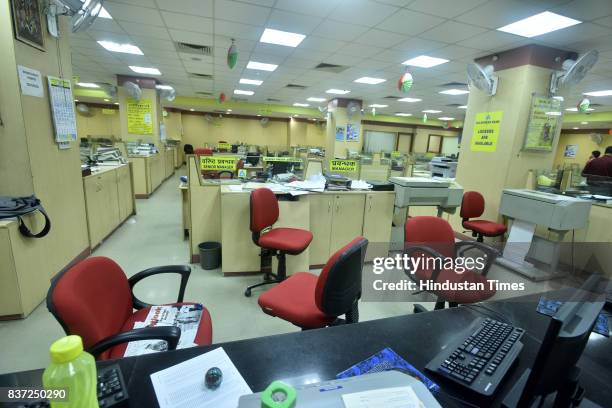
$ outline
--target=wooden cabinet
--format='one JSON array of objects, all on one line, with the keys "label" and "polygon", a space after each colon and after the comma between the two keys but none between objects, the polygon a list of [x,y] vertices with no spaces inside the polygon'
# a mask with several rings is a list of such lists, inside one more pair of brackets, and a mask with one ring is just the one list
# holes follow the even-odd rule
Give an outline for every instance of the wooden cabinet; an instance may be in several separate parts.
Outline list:
[{"label": "wooden cabinet", "polygon": [[165,169],[165,174],[164,179],[166,179],[171,176],[174,172],[174,149],[170,148],[167,148],[165,152],[165,159],[164,163]]},{"label": "wooden cabinet", "polygon": [[83,178],[83,183],[85,198],[90,245],[93,249],[98,245],[109,235],[127,218],[134,213],[134,203],[131,174],[129,164],[114,168],[106,169],[98,173]]},{"label": "wooden cabinet", "polygon": [[364,194],[336,194],[334,197],[332,223],[330,245],[330,254],[332,254],[358,236],[362,235],[363,221],[363,215],[365,200]]},{"label": "wooden cabinet", "polygon": [[310,265],[322,265],[326,263],[330,255],[330,246],[332,215],[332,207],[334,199],[334,195],[325,194],[309,195],[310,213],[310,230],[313,235],[313,239],[309,247],[310,259]]},{"label": "wooden cabinet", "polygon": [[149,166],[150,182],[151,186],[150,189],[150,193],[154,192],[164,180],[165,170],[164,165],[164,161],[160,154],[156,154],[149,157]]},{"label": "wooden cabinet", "polygon": [[369,240],[369,244],[366,256],[366,261],[370,261],[375,257],[383,257],[388,255],[392,224],[394,205],[394,194],[390,193],[367,193],[365,199],[365,204],[363,226],[363,236]]}]

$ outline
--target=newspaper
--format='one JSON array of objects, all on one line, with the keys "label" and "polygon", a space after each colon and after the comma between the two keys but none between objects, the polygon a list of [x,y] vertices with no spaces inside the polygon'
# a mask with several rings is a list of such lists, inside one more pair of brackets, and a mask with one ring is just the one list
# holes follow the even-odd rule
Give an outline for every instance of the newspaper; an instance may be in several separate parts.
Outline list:
[{"label": "newspaper", "polygon": [[[178,326],[181,330],[181,334],[177,348],[187,348],[195,346],[194,342],[202,315],[203,307],[200,303],[191,305],[175,306],[152,306],[144,322],[139,321],[134,323],[134,329],[147,327],[170,326]],[[143,340],[129,342],[123,357],[159,352],[168,350],[167,342],[163,340]]]}]

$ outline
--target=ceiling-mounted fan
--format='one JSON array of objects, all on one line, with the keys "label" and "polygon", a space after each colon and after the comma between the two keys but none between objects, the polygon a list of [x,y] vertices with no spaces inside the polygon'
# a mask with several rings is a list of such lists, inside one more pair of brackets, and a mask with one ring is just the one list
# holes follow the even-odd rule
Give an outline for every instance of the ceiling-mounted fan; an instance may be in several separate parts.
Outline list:
[{"label": "ceiling-mounted fan", "polygon": [[123,86],[127,93],[129,97],[136,101],[137,102],[139,102],[142,96],[142,91],[139,85],[135,83],[130,81],[123,82]]},{"label": "ceiling-mounted fan", "polygon": [[57,16],[64,15],[71,17],[71,29],[73,33],[85,30],[91,26],[101,12],[104,0],[49,0],[45,10],[47,21],[48,30],[51,35],[55,37],[59,37],[59,31],[57,21]]},{"label": "ceiling-mounted fan", "polygon": [[580,82],[593,67],[597,63],[599,54],[597,50],[590,50],[576,60],[568,59],[562,62],[562,71],[554,71],[551,76],[550,89],[550,93],[554,95],[560,87],[574,85]]},{"label": "ceiling-mounted fan", "polygon": [[476,63],[471,63],[467,65],[467,74],[470,85],[472,85],[491,96],[495,95],[496,93],[498,81],[498,77],[492,73],[494,72],[494,66],[490,65],[483,67]]}]

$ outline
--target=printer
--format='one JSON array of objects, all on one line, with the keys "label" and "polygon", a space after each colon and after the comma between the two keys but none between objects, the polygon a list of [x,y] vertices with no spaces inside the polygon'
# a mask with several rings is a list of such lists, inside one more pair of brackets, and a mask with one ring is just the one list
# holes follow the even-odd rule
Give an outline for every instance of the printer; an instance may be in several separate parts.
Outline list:
[{"label": "printer", "polygon": [[392,177],[388,180],[394,185],[395,195],[395,207],[400,208],[406,208],[412,206],[438,206],[438,216],[441,216],[443,211],[453,213],[456,207],[461,205],[463,193],[463,188],[458,184],[451,180],[437,178],[415,177]]},{"label": "printer", "polygon": [[[499,213],[513,220],[508,239],[502,257],[496,259],[498,263],[533,280],[538,281],[554,278],[563,275],[557,270],[560,254],[560,243],[567,232],[571,230],[585,228],[588,223],[592,202],[578,198],[528,189],[504,189],[502,194]],[[536,225],[541,225],[557,233],[559,240],[553,242],[534,235]],[[548,272],[540,269],[524,259],[528,257],[550,266]]]},{"label": "printer", "polygon": [[456,171],[458,162],[454,159],[449,158],[442,156],[433,157],[429,165],[431,173],[433,177],[454,178],[456,177]]}]

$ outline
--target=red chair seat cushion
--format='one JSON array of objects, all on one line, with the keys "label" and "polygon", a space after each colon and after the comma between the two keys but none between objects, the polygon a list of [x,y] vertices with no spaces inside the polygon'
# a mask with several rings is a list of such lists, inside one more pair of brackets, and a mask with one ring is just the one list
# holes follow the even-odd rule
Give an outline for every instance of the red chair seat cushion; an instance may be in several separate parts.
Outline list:
[{"label": "red chair seat cushion", "polygon": [[485,220],[472,220],[463,222],[463,226],[468,229],[476,232],[485,236],[489,236],[490,237],[502,235],[506,232],[507,228],[505,225]]},{"label": "red chair seat cushion", "polygon": [[[200,346],[209,345],[212,343],[212,323],[210,315],[205,306],[202,312],[200,324],[195,338],[194,343]],[[149,308],[145,308],[137,311],[129,317],[121,328],[121,332],[132,330],[134,327],[134,323],[138,321],[145,321],[149,311]],[[115,359],[123,357],[128,343],[120,344],[110,349],[110,355],[106,358],[103,354],[100,359],[107,359],[105,358]],[[178,306],[195,304],[192,302],[185,302],[181,303],[174,303],[168,305]]]},{"label": "red chair seat cushion", "polygon": [[313,239],[313,235],[310,231],[293,228],[273,228],[268,232],[261,235],[258,242],[259,246],[263,248],[279,250],[291,254],[299,254],[305,250]]},{"label": "red chair seat cushion", "polygon": [[258,302],[264,312],[290,322],[299,327],[308,329],[325,327],[336,319],[334,316],[327,316],[317,307],[315,299],[315,293],[318,277],[312,274],[304,272],[299,272],[292,275],[287,279],[260,295]]},{"label": "red chair seat cushion", "polygon": [[[462,283],[467,284],[473,283],[475,284],[479,283],[485,287],[481,290],[476,289],[470,290],[440,290],[431,292],[446,301],[462,304],[474,303],[484,301],[494,296],[496,292],[494,288],[492,289],[487,278],[474,271],[467,270],[462,273],[458,273],[451,269],[445,269],[440,272],[436,281],[438,283],[449,282],[451,286]],[[426,271],[422,270],[415,273],[420,280],[429,280],[431,276],[431,271]]]}]

